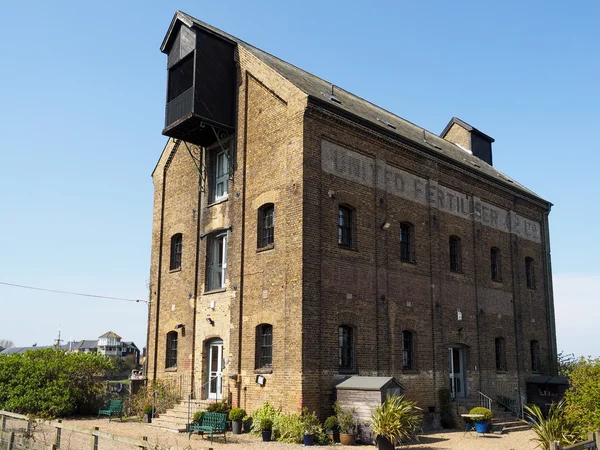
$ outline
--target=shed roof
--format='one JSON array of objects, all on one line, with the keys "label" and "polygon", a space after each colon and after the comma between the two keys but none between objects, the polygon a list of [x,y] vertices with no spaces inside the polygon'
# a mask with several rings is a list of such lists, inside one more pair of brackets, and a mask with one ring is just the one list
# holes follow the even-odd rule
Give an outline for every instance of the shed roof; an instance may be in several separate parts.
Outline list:
[{"label": "shed roof", "polygon": [[[176,11],[160,50],[165,51],[173,36],[173,32],[182,23],[191,26],[199,27],[226,40],[240,45],[307,95],[314,103],[333,111],[359,120],[368,126],[390,136],[410,141],[429,153],[450,161],[468,171],[482,176],[512,190],[517,190],[529,197],[550,207],[550,203],[544,200],[532,191],[521,185],[482,160],[464,151],[457,145],[339,87],[251,45],[223,31],[182,12]],[[489,137],[478,130],[482,135]]]},{"label": "shed roof", "polygon": [[568,377],[562,376],[545,376],[539,375],[537,376],[532,376],[527,379],[527,383],[538,384],[548,384],[565,385],[569,385]]},{"label": "shed roof", "polygon": [[391,382],[402,388],[399,382],[392,377],[380,377],[358,376],[353,376],[337,385],[335,389],[364,390],[380,391],[380,390]]}]

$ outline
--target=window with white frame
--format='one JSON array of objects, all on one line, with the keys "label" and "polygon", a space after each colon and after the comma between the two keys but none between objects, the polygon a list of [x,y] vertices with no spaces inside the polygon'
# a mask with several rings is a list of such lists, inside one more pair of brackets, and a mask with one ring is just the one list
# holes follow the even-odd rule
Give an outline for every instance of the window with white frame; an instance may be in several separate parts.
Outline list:
[{"label": "window with white frame", "polygon": [[226,271],[227,263],[227,233],[221,233],[209,237],[207,245],[207,274],[206,287],[208,291],[225,288]]},{"label": "window with white frame", "polygon": [[226,199],[228,195],[229,165],[228,150],[219,148],[214,150],[211,155],[211,166],[210,175],[212,182],[211,181],[210,200],[212,202],[217,202]]}]

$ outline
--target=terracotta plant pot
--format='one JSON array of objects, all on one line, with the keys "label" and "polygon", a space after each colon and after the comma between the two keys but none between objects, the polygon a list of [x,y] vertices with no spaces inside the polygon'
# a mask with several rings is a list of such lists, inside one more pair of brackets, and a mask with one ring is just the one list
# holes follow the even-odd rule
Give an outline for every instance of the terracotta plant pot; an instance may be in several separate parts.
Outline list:
[{"label": "terracotta plant pot", "polygon": [[340,433],[340,443],[343,445],[347,445],[351,446],[355,444],[355,435],[353,434],[348,434]]}]

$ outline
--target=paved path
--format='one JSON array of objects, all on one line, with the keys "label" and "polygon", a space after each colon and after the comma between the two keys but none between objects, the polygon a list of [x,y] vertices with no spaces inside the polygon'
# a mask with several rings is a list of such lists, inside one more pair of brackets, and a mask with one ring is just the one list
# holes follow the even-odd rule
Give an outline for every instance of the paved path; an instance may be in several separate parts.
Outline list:
[{"label": "paved path", "polygon": [[[63,420],[64,423],[82,429],[91,429],[97,427],[104,432],[141,440],[144,435],[148,438],[148,442],[154,446],[153,450],[163,450],[173,447],[186,450],[231,449],[243,450],[247,449],[288,450],[292,448],[298,449],[303,447],[297,444],[286,444],[275,442],[263,443],[259,437],[247,434],[239,435],[233,435],[227,432],[227,444],[223,444],[223,436],[216,437],[213,443],[194,434],[190,441],[185,433],[172,433],[148,425],[136,422],[122,422],[116,420],[109,423],[107,419],[81,419],[79,420]],[[536,444],[530,440],[535,435],[530,429],[501,435],[487,435],[478,437],[475,433],[470,434],[459,431],[433,433],[421,436],[419,443],[401,446],[397,449],[414,450],[535,450]],[[64,431],[63,440],[70,450],[89,449],[88,439],[81,439],[76,433]],[[138,450],[128,444],[123,444],[100,439],[98,450]],[[314,449],[330,450],[348,448],[338,444],[331,446],[319,446]],[[357,449],[376,448],[372,446],[356,446]]]}]

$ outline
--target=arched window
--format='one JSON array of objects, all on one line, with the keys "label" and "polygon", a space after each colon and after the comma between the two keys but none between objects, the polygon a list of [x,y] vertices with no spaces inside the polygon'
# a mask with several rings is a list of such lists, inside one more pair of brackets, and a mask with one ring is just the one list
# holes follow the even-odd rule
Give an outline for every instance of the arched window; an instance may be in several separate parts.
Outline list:
[{"label": "arched window", "polygon": [[414,227],[411,223],[405,222],[400,223],[400,258],[402,261],[415,262],[414,245]]},{"label": "arched window", "polygon": [[540,345],[537,340],[532,340],[530,343],[531,360],[531,364],[532,372],[540,372],[541,368],[541,364]]},{"label": "arched window", "polygon": [[528,289],[535,289],[535,281],[534,262],[533,258],[529,257],[528,256],[525,260],[526,278],[526,284]]},{"label": "arched window", "polygon": [[166,361],[165,368],[177,368],[177,356],[178,338],[178,334],[176,331],[172,331],[167,333],[166,340]]},{"label": "arched window", "polygon": [[496,248],[497,247],[492,247],[490,251],[491,275],[491,279],[495,281],[501,281],[501,254],[500,249]]},{"label": "arched window", "polygon": [[227,233],[222,233],[211,236],[208,240],[207,245],[207,262],[206,285],[207,291],[210,291],[225,288],[227,260]]},{"label": "arched window", "polygon": [[262,324],[256,327],[256,369],[267,368],[272,368],[272,350],[273,328],[271,324]]},{"label": "arched window", "polygon": [[274,204],[270,203],[260,207],[258,211],[258,248],[265,248],[274,245]]},{"label": "arched window", "polygon": [[354,359],[354,331],[352,327],[344,325],[340,326],[338,331],[339,353],[339,368],[342,370],[352,370],[355,368]]},{"label": "arched window", "polygon": [[500,337],[495,339],[496,371],[506,371],[507,369],[505,351],[506,353],[505,344],[505,339]]},{"label": "arched window", "polygon": [[182,252],[182,233],[177,233],[171,237],[170,262],[170,270],[177,270],[181,268]]},{"label": "arched window", "polygon": [[415,368],[414,350],[415,346],[415,334],[411,331],[406,330],[402,332],[402,347],[403,351],[402,358],[402,366],[403,370],[414,370]]},{"label": "arched window", "polygon": [[462,268],[462,258],[461,239],[456,236],[450,236],[449,241],[450,268],[451,271],[456,272],[461,272]]},{"label": "arched window", "polygon": [[350,248],[355,248],[354,233],[354,213],[353,209],[346,205],[340,205],[338,213],[338,243],[341,247]]}]

